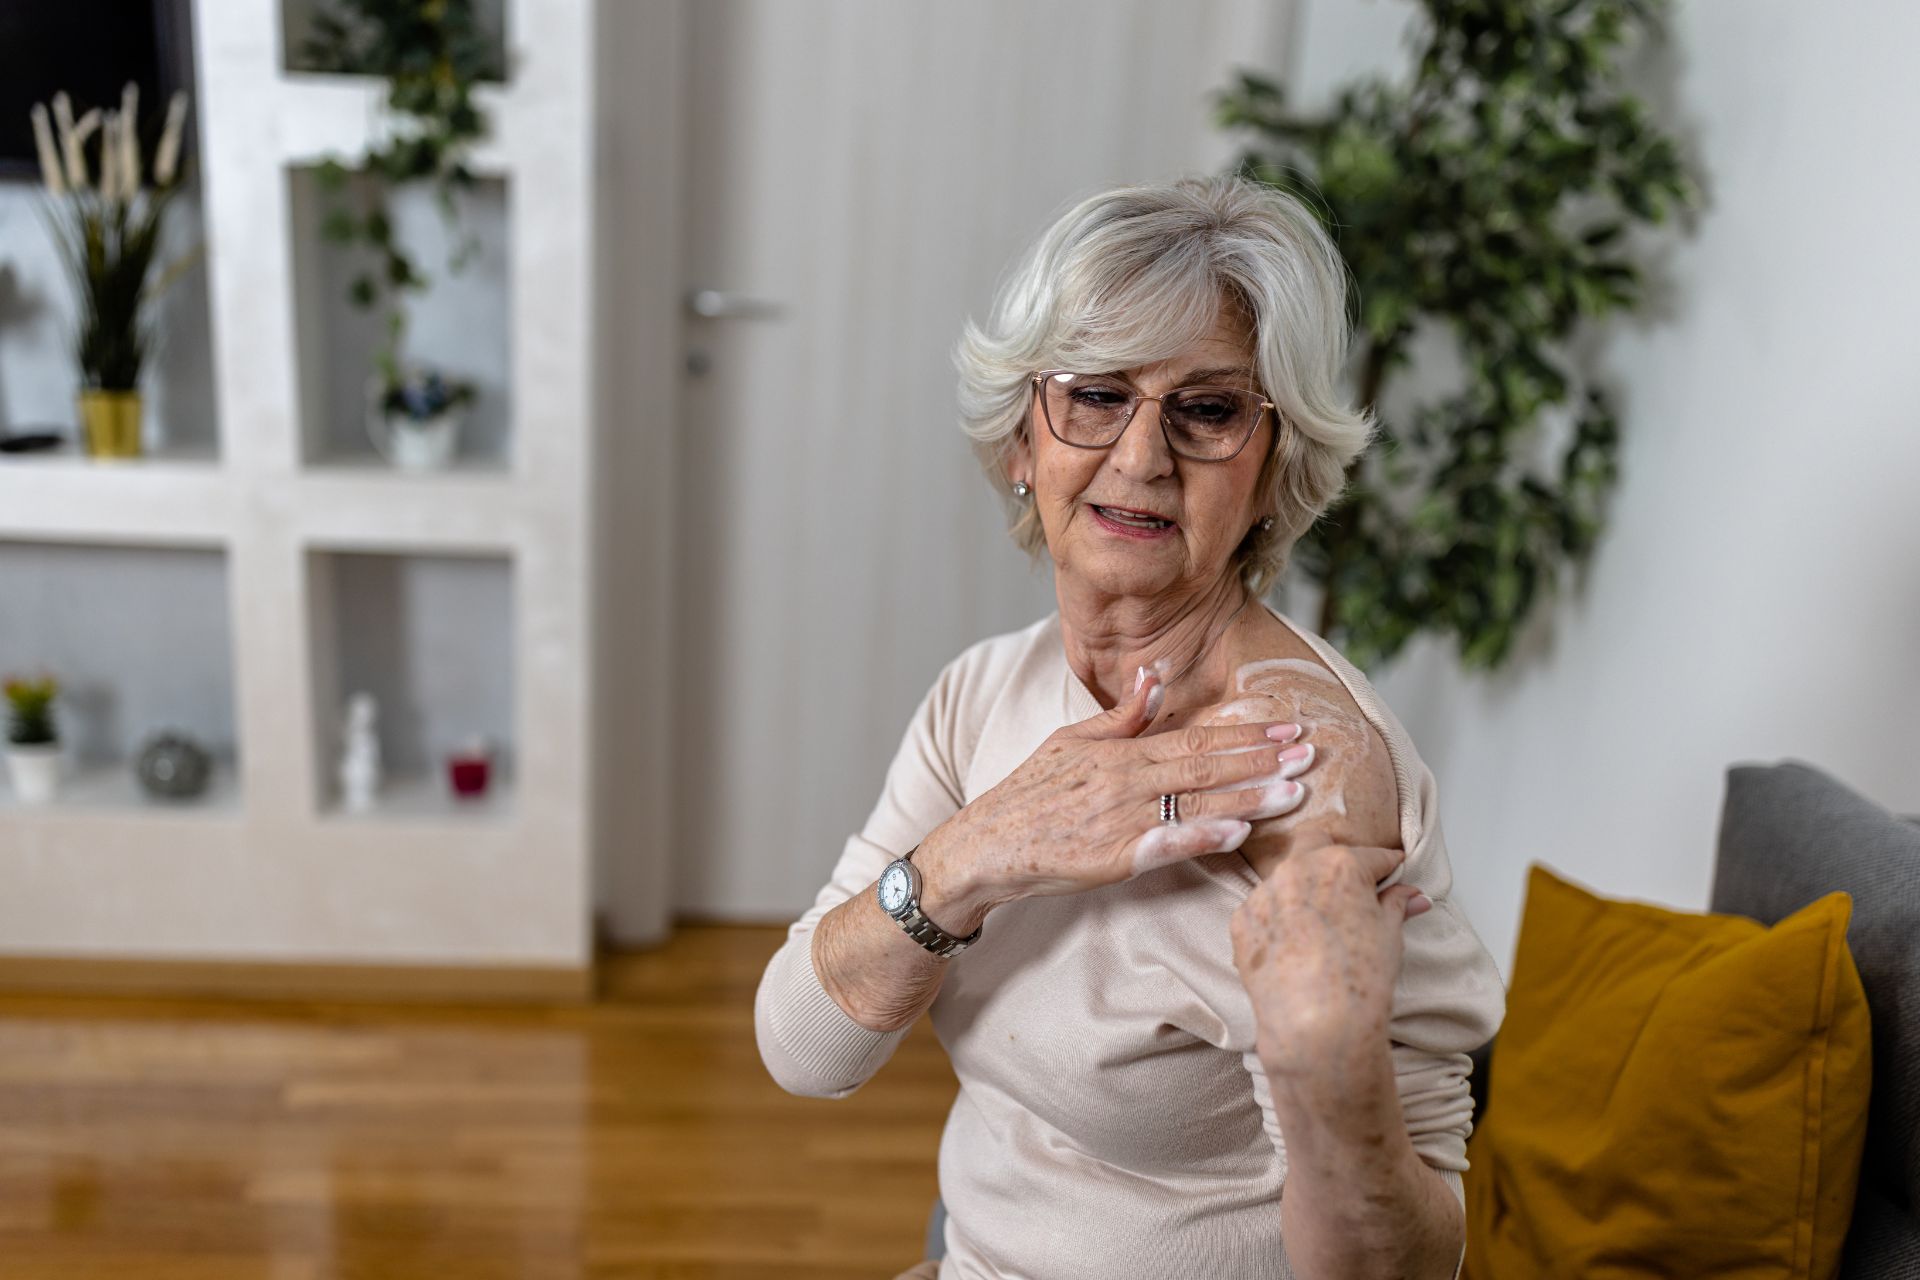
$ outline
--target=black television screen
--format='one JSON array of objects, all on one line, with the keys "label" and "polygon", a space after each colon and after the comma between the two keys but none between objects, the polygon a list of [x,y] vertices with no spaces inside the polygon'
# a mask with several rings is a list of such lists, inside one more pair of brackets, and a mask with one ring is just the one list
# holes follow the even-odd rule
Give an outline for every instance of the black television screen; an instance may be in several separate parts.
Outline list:
[{"label": "black television screen", "polygon": [[[118,109],[124,84],[131,80],[139,85],[142,154],[151,159],[164,123],[167,100],[187,72],[184,7],[175,0],[0,0],[0,179],[39,181],[40,167],[29,111],[36,102],[51,105],[55,92],[66,90],[77,118],[91,108]],[[87,141],[91,172],[97,176],[98,132]],[[181,154],[189,152],[195,130],[191,108]]]}]

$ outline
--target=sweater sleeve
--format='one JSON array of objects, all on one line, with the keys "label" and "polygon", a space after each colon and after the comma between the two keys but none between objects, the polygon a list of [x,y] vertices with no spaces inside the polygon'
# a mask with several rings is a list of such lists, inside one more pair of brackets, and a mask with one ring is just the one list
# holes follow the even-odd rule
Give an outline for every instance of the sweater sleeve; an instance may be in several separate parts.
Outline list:
[{"label": "sweater sleeve", "polygon": [[[1465,1207],[1466,1139],[1472,1130],[1469,1051],[1490,1039],[1504,1016],[1505,992],[1499,973],[1467,918],[1450,896],[1451,870],[1436,818],[1389,883],[1413,882],[1433,900],[1433,908],[1403,924],[1403,959],[1388,1023],[1389,1050],[1403,1116],[1413,1147]],[[1279,1154],[1284,1180],[1287,1148],[1273,1106],[1270,1084],[1256,1052],[1242,1054],[1267,1135]],[[1458,1278],[1465,1250],[1453,1273]]]},{"label": "sweater sleeve", "polygon": [[[1319,636],[1300,632],[1344,682],[1362,711],[1383,737],[1394,769],[1401,810],[1401,838],[1408,855],[1381,886],[1411,882],[1432,901],[1434,907],[1402,925],[1402,964],[1395,983],[1388,1023],[1389,1051],[1403,1117],[1414,1149],[1465,1206],[1466,1141],[1473,1127],[1469,1053],[1491,1039],[1505,1016],[1505,987],[1496,965],[1453,895],[1451,862],[1441,822],[1437,782],[1402,725],[1364,676]],[[1243,1055],[1267,1132],[1285,1168],[1285,1145],[1273,1111],[1269,1083],[1255,1053]],[[1457,1279],[1465,1251],[1454,1272]]]},{"label": "sweater sleeve", "polygon": [[[1262,1114],[1263,1126],[1280,1156],[1284,1183],[1286,1160],[1285,1144],[1276,1117],[1271,1095],[1271,1084],[1255,1052],[1243,1054],[1243,1064],[1252,1078],[1254,1093]],[[1465,1209],[1465,1195],[1462,1173],[1447,1165],[1435,1163],[1431,1155],[1416,1141],[1416,1149]],[[1404,1107],[1409,1081],[1401,1069],[1408,1058],[1403,1052],[1404,1046],[1393,1044],[1391,1050]],[[1279,1280],[1295,1280],[1295,1274],[1288,1260],[1283,1257]],[[1456,1263],[1453,1280],[1459,1280],[1464,1263],[1465,1244]]]},{"label": "sweater sleeve", "polygon": [[[1401,837],[1408,856],[1381,886],[1411,882],[1433,902],[1433,908],[1403,924],[1402,967],[1395,984],[1388,1026],[1389,1049],[1404,1120],[1414,1148],[1465,1205],[1466,1141],[1473,1127],[1469,1053],[1491,1039],[1505,1017],[1506,992],[1499,970],[1454,896],[1451,861],[1442,827],[1437,782],[1400,721],[1364,675],[1324,639],[1287,621],[1343,681],[1364,715],[1381,733],[1391,757],[1401,809]],[[1263,1070],[1254,1055],[1247,1055],[1246,1067],[1257,1074],[1253,1085],[1270,1136],[1286,1161]]]},{"label": "sweater sleeve", "polygon": [[[1473,1104],[1468,1083],[1473,1063],[1468,1052],[1491,1039],[1505,1012],[1504,988],[1497,970],[1460,908],[1446,892],[1451,873],[1432,867],[1431,857],[1444,862],[1444,849],[1435,842],[1426,846],[1422,865],[1386,883],[1412,882],[1433,900],[1433,908],[1402,925],[1403,958],[1388,1022],[1389,1051],[1402,1113],[1412,1145],[1425,1162],[1441,1172],[1457,1195],[1465,1196],[1458,1175],[1467,1169],[1466,1141],[1472,1129]],[[1285,1145],[1273,1108],[1266,1074],[1256,1052],[1243,1053],[1243,1066],[1250,1073],[1266,1131],[1285,1163]]]},{"label": "sweater sleeve", "polygon": [[[1497,970],[1489,976],[1479,959],[1487,954],[1454,902],[1434,895],[1434,908],[1405,922],[1405,959],[1388,1023],[1388,1052],[1394,1062],[1394,1081],[1413,1148],[1465,1209],[1468,1188],[1460,1174],[1467,1169],[1467,1134],[1473,1130],[1473,1102],[1466,1085],[1474,1060],[1452,1046],[1486,1043],[1506,1006]],[[1281,1160],[1281,1176],[1286,1176],[1286,1143],[1273,1107],[1273,1089],[1257,1053],[1239,1057],[1254,1082],[1254,1100],[1260,1104],[1260,1121]],[[1452,1266],[1456,1280],[1467,1258],[1464,1247]]]},{"label": "sweater sleeve", "polygon": [[878,801],[862,830],[849,837],[832,872],[810,908],[789,927],[787,937],[767,965],[755,996],[755,1031],[760,1053],[769,1073],[786,1091],[805,1096],[840,1099],[860,1088],[887,1061],[910,1028],[881,1033],[860,1025],[824,989],[812,960],[812,941],[820,918],[855,894],[868,891],[889,863],[962,808],[964,752],[971,751],[957,710],[968,657],[964,653],[942,671],[912,717],[887,775]]}]

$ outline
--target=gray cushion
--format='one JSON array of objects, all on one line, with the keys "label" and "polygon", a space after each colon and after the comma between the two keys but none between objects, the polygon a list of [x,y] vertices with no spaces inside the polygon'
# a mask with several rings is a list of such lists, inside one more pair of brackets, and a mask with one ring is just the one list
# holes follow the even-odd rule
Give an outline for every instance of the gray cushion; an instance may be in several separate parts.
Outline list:
[{"label": "gray cushion", "polygon": [[1772,924],[1827,893],[1844,889],[1854,901],[1847,942],[1862,980],[1873,1023],[1873,1089],[1859,1195],[1841,1276],[1893,1280],[1920,1280],[1920,826],[1898,817],[1806,763],[1789,761],[1772,766],[1738,765],[1728,771],[1711,908]]}]

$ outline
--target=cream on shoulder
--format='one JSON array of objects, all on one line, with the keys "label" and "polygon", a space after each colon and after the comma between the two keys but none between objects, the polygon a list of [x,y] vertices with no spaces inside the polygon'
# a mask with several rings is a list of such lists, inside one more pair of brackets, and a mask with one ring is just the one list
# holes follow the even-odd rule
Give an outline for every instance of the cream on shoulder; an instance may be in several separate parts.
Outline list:
[{"label": "cream on shoulder", "polygon": [[1306,659],[1284,658],[1248,662],[1235,669],[1235,698],[1210,711],[1202,723],[1213,725],[1289,719],[1303,726],[1299,741],[1311,745],[1322,764],[1307,784],[1310,792],[1318,792],[1322,806],[1304,806],[1292,816],[1302,817],[1316,810],[1344,817],[1348,815],[1346,787],[1349,771],[1329,764],[1365,761],[1372,749],[1372,728],[1351,701],[1338,677],[1323,665]]}]

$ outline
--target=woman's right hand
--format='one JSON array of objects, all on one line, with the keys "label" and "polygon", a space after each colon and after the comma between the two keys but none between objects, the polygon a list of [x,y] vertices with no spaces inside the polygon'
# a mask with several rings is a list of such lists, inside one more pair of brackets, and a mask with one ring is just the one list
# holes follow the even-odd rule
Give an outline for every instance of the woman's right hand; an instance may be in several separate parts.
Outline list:
[{"label": "woman's right hand", "polygon": [[[1022,765],[928,836],[914,860],[927,878],[950,889],[940,896],[965,905],[952,929],[999,905],[1024,897],[1069,894],[1099,888],[1187,858],[1237,849],[1249,837],[1252,822],[1290,812],[1304,801],[1305,789],[1292,779],[1313,763],[1313,746],[1293,743],[1300,726],[1283,723],[1194,726],[1142,738],[1163,701],[1158,676],[1145,669],[1130,698],[1113,709],[1054,731]],[[1160,822],[1158,798],[1167,792],[1177,795],[1177,825]]]}]

